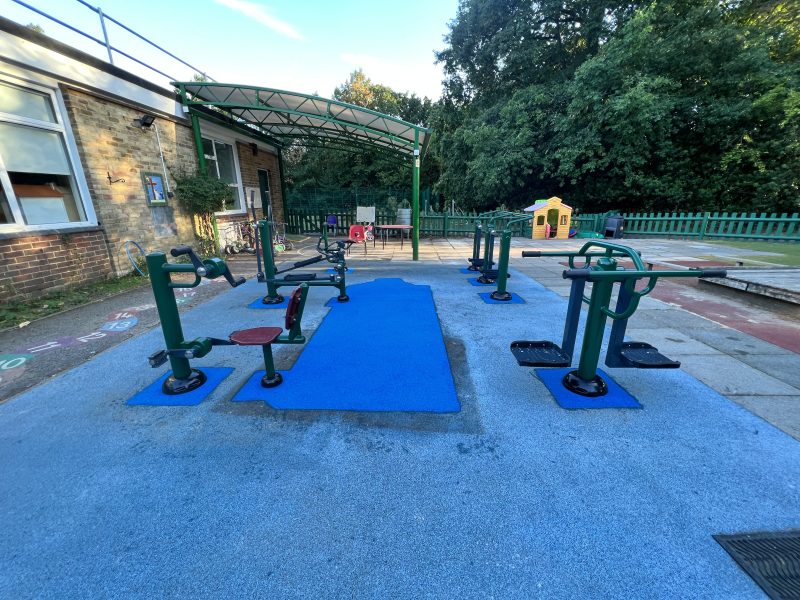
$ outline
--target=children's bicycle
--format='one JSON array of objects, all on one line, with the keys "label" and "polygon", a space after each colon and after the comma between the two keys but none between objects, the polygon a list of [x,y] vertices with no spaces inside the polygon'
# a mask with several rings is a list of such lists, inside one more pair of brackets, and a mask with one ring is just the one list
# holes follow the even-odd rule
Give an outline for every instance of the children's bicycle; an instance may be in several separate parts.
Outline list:
[{"label": "children's bicycle", "polygon": [[222,232],[222,249],[226,255],[235,255],[241,253],[255,254],[255,236],[253,224],[247,221],[230,223]]},{"label": "children's bicycle", "polygon": [[285,223],[277,223],[274,225],[273,244],[273,248],[275,252],[282,252],[293,249],[293,243],[287,238],[285,229],[286,227]]}]

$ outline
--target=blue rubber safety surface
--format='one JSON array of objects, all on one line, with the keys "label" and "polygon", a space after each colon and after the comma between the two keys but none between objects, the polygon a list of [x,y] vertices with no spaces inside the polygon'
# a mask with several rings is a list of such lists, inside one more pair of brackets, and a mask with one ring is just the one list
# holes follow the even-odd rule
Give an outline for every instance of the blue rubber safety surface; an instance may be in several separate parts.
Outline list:
[{"label": "blue rubber safety surface", "polygon": [[[232,403],[230,398],[263,363],[258,348],[216,347],[194,367],[235,367],[206,401],[191,409],[141,409],[123,403],[155,377],[145,358],[164,344],[159,327],[144,331],[78,367],[0,404],[0,598],[334,598],[343,597],[419,598],[762,599],[763,593],[710,536],[720,532],[782,530],[800,526],[800,443],[679,370],[606,369],[616,381],[643,404],[644,410],[562,410],[530,369],[518,366],[509,349],[511,340],[561,339],[566,300],[517,273],[513,288],[529,302],[502,309],[479,302],[452,265],[381,263],[380,268],[360,269],[352,283],[365,282],[378,275],[430,286],[451,360],[461,412],[452,414],[271,411],[264,403]],[[284,311],[252,311],[245,307],[264,285],[249,281],[181,314],[185,335],[226,338],[234,329],[281,325]],[[325,362],[356,361],[391,344],[402,355],[402,340],[385,340],[365,328],[354,300],[348,343],[328,348]],[[308,334],[329,314],[347,306],[324,307],[330,295],[310,293],[302,322]],[[357,380],[326,390],[327,395],[379,395],[392,383]],[[297,349],[283,345],[274,352],[279,366]],[[388,300],[397,315],[414,308]]]},{"label": "blue rubber safety surface", "polygon": [[[260,386],[264,371],[257,371],[234,397],[233,401],[266,401],[272,408],[302,410],[391,411],[444,413],[458,412],[460,408],[438,318],[429,286],[412,285],[394,277],[348,287],[349,303],[328,302],[331,310],[306,346],[292,369],[283,373],[283,383],[273,389]],[[357,318],[360,331],[368,332],[377,343],[366,345],[353,343],[353,324]]]},{"label": "blue rubber safety surface", "polygon": [[550,392],[559,406],[565,409],[589,409],[612,408],[642,408],[641,404],[606,373],[598,369],[597,372],[607,384],[608,394],[597,397],[587,397],[573,392],[564,387],[562,380],[565,374],[575,369],[571,368],[555,368],[551,369],[541,368],[536,369],[535,373]]},{"label": "blue rubber safety surface", "polygon": [[264,295],[258,298],[247,305],[247,308],[256,309],[285,309],[288,305],[288,294],[281,294],[284,298],[280,303],[272,304],[267,304],[263,303]]},{"label": "blue rubber safety surface", "polygon": [[470,278],[466,280],[473,286],[479,286],[477,287],[486,286],[496,286],[496,283],[483,283],[479,282],[477,277],[475,278]]},{"label": "blue rubber safety surface", "polygon": [[458,270],[460,271],[459,272],[463,274],[471,274],[473,275],[477,272],[468,268],[462,268]]},{"label": "blue rubber safety surface", "polygon": [[126,402],[129,405],[168,406],[196,406],[206,399],[223,380],[233,372],[233,368],[206,368],[201,369],[207,376],[206,382],[198,388],[184,394],[170,395],[163,393],[162,384],[171,372],[167,373],[160,377],[156,381],[137,393]]},{"label": "blue rubber safety surface", "polygon": [[490,304],[526,304],[525,300],[515,293],[511,292],[511,299],[506,301],[500,300],[496,300],[491,297],[492,292],[487,292],[485,293],[480,293],[478,294],[485,303]]}]

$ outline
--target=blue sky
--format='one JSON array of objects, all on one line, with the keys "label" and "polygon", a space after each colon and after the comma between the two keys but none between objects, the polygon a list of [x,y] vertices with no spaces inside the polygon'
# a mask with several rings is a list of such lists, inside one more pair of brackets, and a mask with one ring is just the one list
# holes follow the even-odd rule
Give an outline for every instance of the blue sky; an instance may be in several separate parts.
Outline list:
[{"label": "blue sky", "polygon": [[[447,24],[456,14],[458,0],[404,0],[400,2],[356,0],[171,0],[92,0],[88,2],[219,81],[258,85],[330,96],[335,86],[345,81],[352,70],[361,67],[372,80],[400,91],[438,98],[441,92],[441,67],[434,64],[433,52],[444,47],[443,37],[447,32]],[[105,49],[8,0],[0,0],[0,15],[25,24],[32,22],[42,26],[46,34],[105,59]],[[30,4],[98,38],[102,37],[98,16],[75,0],[25,0]],[[112,44],[178,78],[190,79],[192,71],[151,52],[143,43],[114,25],[108,24],[108,33]],[[118,65],[141,74],[141,69],[117,57]]]}]

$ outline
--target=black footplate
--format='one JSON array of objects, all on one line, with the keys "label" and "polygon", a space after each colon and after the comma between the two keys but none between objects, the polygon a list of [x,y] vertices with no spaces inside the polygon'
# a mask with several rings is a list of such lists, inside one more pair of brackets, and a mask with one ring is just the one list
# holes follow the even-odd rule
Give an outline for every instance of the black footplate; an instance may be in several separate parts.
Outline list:
[{"label": "black footplate", "polygon": [[168,358],[167,351],[162,349],[154,353],[148,357],[148,361],[151,367],[155,368],[160,366],[167,362]]},{"label": "black footplate", "polygon": [[620,355],[624,362],[635,368],[648,368],[652,369],[661,368],[679,368],[681,363],[673,360],[659,353],[657,349],[650,344],[639,342],[623,342],[620,351]]},{"label": "black footplate", "polygon": [[515,341],[511,343],[510,348],[520,366],[539,367],[567,367],[571,365],[571,357],[564,352],[559,346],[552,342],[548,341]]},{"label": "black footplate", "polygon": [[284,277],[284,281],[308,281],[316,279],[317,275],[316,272],[311,274],[289,274]]}]

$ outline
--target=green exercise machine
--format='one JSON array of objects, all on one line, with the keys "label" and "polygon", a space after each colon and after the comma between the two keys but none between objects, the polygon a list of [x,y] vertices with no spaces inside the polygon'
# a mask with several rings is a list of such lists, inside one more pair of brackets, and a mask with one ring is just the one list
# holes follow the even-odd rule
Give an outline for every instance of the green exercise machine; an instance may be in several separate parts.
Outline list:
[{"label": "green exercise machine", "polygon": [[[170,361],[171,372],[162,385],[162,392],[168,395],[184,394],[198,388],[206,382],[207,377],[201,370],[193,368],[189,360],[207,355],[214,346],[243,345],[262,345],[266,373],[262,381],[263,387],[272,387],[281,383],[281,375],[275,372],[271,346],[275,344],[303,344],[305,340],[301,333],[301,320],[308,289],[308,285],[302,284],[293,293],[288,305],[285,318],[286,336],[281,327],[261,327],[233,332],[228,339],[201,337],[190,340],[185,340],[174,290],[184,288],[194,288],[204,279],[214,279],[222,276],[233,288],[245,283],[244,277],[234,278],[224,261],[218,258],[201,258],[187,245],[170,250],[171,257],[188,256],[190,263],[169,263],[164,252],[153,252],[146,256],[150,279],[166,347],[148,357],[150,366],[156,368]],[[172,274],[178,273],[194,274],[194,281],[172,281]]]},{"label": "green exercise machine", "polygon": [[[629,247],[609,242],[594,241],[586,243],[578,252],[523,252],[522,257],[561,256],[569,258],[569,269],[563,272],[563,277],[572,281],[561,347],[550,341],[516,341],[511,344],[511,351],[521,366],[545,367],[571,367],[582,303],[588,305],[585,327],[578,368],[566,374],[561,382],[569,391],[585,396],[601,396],[607,393],[607,385],[597,372],[605,326],[609,317],[614,321],[606,354],[605,365],[616,368],[678,368],[681,364],[664,356],[653,346],[644,342],[624,341],[628,320],[635,312],[641,299],[653,290],[658,280],[664,278],[693,278],[726,277],[725,269],[694,269],[675,271],[657,271],[647,270],[638,253]],[[619,267],[618,259],[624,257],[633,263],[632,270]],[[610,308],[615,283],[620,284],[615,309]],[[593,284],[589,298],[584,293],[587,282]],[[636,290],[638,281],[647,281],[643,288]],[[584,260],[579,267],[575,263],[576,259]]]},{"label": "green exercise machine", "polygon": [[[331,242],[328,240],[326,228],[323,228],[316,247],[318,256],[294,263],[284,269],[276,269],[272,242],[273,238],[273,222],[265,220],[259,220],[258,226],[264,269],[264,279],[267,285],[268,292],[261,302],[265,304],[280,304],[285,298],[277,292],[280,287],[295,286],[302,282],[309,286],[321,286],[336,287],[339,291],[338,302],[346,302],[350,299],[346,292],[346,269],[345,252],[353,242],[349,240],[339,240]],[[333,264],[333,272],[325,279],[317,279],[317,273],[307,273],[287,274],[282,277],[277,277],[291,271],[317,263],[323,261]]]}]

